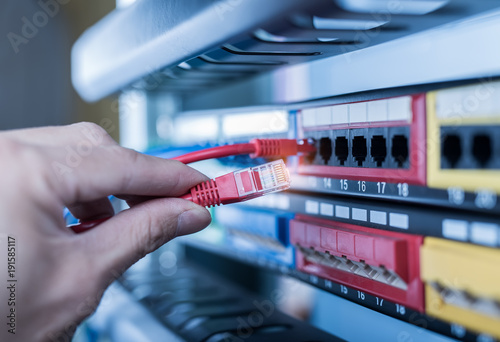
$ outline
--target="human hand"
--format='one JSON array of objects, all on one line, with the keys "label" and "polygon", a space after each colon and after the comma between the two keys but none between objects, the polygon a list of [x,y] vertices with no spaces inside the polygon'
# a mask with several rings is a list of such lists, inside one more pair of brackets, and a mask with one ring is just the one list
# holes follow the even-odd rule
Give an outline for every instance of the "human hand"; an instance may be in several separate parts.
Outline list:
[{"label": "human hand", "polygon": [[[87,122],[69,126],[40,128],[5,132],[0,133],[0,250],[3,256],[0,260],[1,281],[0,314],[7,323],[12,322],[12,309],[14,309],[15,335],[9,332],[12,326],[1,324],[0,329],[0,341],[70,341],[73,331],[82,320],[93,312],[107,286],[137,260],[177,236],[193,233],[210,224],[210,214],[206,209],[185,200],[174,198],[188,192],[191,187],[207,179],[203,174],[178,162],[147,156],[119,146],[101,127]],[[126,198],[131,207],[85,233],[77,235],[67,228],[62,216],[63,207],[68,207],[74,216],[85,221],[113,215],[113,209],[107,197],[112,194]],[[8,270],[7,247],[12,254],[16,261]]]}]

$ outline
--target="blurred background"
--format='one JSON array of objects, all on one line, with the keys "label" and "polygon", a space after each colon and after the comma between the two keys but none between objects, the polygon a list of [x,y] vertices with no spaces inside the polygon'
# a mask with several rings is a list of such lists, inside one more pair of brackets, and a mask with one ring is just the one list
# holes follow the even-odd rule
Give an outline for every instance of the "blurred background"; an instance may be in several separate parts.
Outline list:
[{"label": "blurred background", "polygon": [[[0,4],[0,30],[2,37],[0,41],[0,130],[49,125],[60,125],[83,121],[99,122],[103,118],[107,118],[118,126],[118,102],[113,96],[92,104],[83,102],[76,93],[71,84],[70,58],[72,45],[84,30],[96,22],[115,8],[115,0],[69,0],[61,1],[15,0],[3,0]],[[42,16],[38,15],[44,5],[48,6],[51,16]],[[119,138],[118,130],[113,130],[112,134],[115,139]],[[39,27],[33,26],[33,20],[38,20]]]}]

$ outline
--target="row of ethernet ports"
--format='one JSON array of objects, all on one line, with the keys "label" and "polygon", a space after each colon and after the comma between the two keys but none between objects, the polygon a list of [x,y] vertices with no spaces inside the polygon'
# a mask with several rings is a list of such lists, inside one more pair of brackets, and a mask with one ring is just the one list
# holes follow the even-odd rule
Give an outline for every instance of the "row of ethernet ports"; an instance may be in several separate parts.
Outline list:
[{"label": "row of ethernet ports", "polygon": [[405,169],[409,168],[409,157],[410,153],[409,142],[409,127],[400,127],[366,128],[343,130],[338,130],[311,132],[305,137],[314,139],[317,149],[316,154],[308,157],[306,162],[313,165],[356,167],[377,168],[401,168]]}]

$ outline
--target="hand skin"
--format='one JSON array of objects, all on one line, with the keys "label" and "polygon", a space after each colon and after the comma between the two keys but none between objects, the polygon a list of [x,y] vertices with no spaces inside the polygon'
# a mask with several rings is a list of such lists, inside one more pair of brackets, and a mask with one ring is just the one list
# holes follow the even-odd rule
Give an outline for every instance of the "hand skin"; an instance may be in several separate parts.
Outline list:
[{"label": "hand skin", "polygon": [[[94,311],[106,287],[133,263],[175,237],[199,231],[210,223],[210,214],[206,209],[185,200],[174,198],[186,193],[191,187],[207,179],[204,175],[181,163],[149,156],[121,147],[99,126],[89,123],[82,123],[67,126],[0,132],[0,275],[0,341],[70,341],[73,331],[80,322]],[[106,196],[116,194],[127,199],[131,207],[89,231],[81,234],[75,234],[66,227],[62,214],[64,207],[68,207],[77,218],[88,220],[112,215],[113,210]],[[11,309],[8,305],[7,236],[16,237],[16,290],[15,294],[16,334],[8,333],[7,318]]]}]

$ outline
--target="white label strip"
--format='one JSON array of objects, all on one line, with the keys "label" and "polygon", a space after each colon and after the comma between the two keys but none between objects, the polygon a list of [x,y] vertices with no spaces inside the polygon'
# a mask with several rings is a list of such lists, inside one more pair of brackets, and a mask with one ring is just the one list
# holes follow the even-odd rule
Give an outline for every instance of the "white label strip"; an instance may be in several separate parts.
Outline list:
[{"label": "white label strip", "polygon": [[347,219],[349,219],[349,207],[336,205],[335,208],[336,217]]},{"label": "white label strip", "polygon": [[352,123],[358,123],[367,122],[367,105],[366,101],[361,103],[354,103],[349,105],[349,122]]},{"label": "white label strip", "polygon": [[441,90],[436,93],[436,116],[440,119],[465,118],[488,117],[500,117],[499,104],[497,100],[500,96],[500,82],[484,82],[480,84]]},{"label": "white label strip", "polygon": [[388,100],[388,117],[389,121],[401,120],[404,121],[411,122],[412,118],[412,109],[411,107],[412,103],[412,99],[409,95],[404,97],[394,98]]},{"label": "white label strip", "polygon": [[409,228],[409,219],[408,215],[404,214],[390,213],[389,216],[389,225],[396,228],[407,229]]},{"label": "white label strip", "polygon": [[498,239],[498,226],[494,224],[487,223],[473,222],[471,225],[471,242],[489,246],[496,246]]},{"label": "white label strip", "polygon": [[325,216],[329,216],[333,217],[334,215],[334,207],[332,204],[324,203],[320,203],[320,214]]},{"label": "white label strip", "polygon": [[442,235],[446,238],[463,241],[467,241],[468,237],[468,222],[460,220],[444,219],[442,223]]},{"label": "white label strip", "polygon": [[303,127],[310,127],[330,125],[343,125],[376,122],[405,121],[409,123],[412,121],[412,103],[413,101],[411,96],[405,96],[389,99],[377,100],[346,104],[302,109],[302,123]]},{"label": "white label strip", "polygon": [[307,200],[305,203],[305,209],[306,213],[311,214],[318,215],[319,213],[319,202],[315,201]]},{"label": "white label strip", "polygon": [[331,107],[318,107],[316,111],[316,118],[315,120],[316,126],[330,125],[332,121],[331,118]]},{"label": "white label strip", "polygon": [[288,196],[284,195],[276,195],[275,193],[276,201],[276,206],[278,209],[287,210],[290,208],[290,200]]},{"label": "white label strip", "polygon": [[363,221],[367,221],[367,210],[358,208],[352,208],[352,219],[354,220]]},{"label": "white label strip", "polygon": [[312,127],[316,125],[315,119],[316,120],[315,114],[316,112],[316,108],[312,108],[310,109],[304,109],[301,114],[302,116],[302,121],[303,127]]},{"label": "white label strip", "polygon": [[387,223],[387,214],[386,212],[370,210],[370,222],[377,224],[384,225],[388,224]]},{"label": "white label strip", "polygon": [[349,122],[348,109],[348,105],[337,105],[332,107],[332,124],[346,124]]},{"label": "white label strip", "polygon": [[388,101],[386,100],[378,100],[374,101],[369,101],[368,104],[368,121],[371,122],[388,121]]}]

